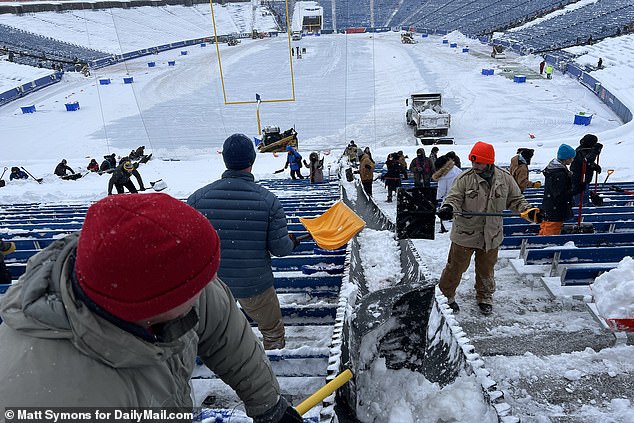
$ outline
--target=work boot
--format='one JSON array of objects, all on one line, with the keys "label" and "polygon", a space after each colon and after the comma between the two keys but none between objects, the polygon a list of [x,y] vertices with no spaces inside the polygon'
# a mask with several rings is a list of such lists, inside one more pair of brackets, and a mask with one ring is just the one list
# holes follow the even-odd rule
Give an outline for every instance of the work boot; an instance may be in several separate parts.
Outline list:
[{"label": "work boot", "polygon": [[487,316],[491,314],[492,314],[492,305],[483,303],[478,303],[478,305],[482,314]]},{"label": "work boot", "polygon": [[459,313],[460,309],[459,305],[455,301],[451,303],[448,303],[449,308],[455,313]]}]

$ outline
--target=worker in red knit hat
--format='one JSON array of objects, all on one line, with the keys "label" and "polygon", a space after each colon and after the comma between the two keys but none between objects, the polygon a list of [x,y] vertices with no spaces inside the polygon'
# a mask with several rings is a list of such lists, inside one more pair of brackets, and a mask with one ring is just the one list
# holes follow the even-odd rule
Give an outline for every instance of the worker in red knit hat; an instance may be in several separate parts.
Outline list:
[{"label": "worker in red knit hat", "polygon": [[[507,209],[517,212],[525,211],[532,207],[525,199],[513,177],[505,170],[495,166],[495,153],[493,145],[479,141],[472,147],[469,157],[473,168],[458,175],[438,212],[438,216],[443,220],[454,220],[450,235],[451,245],[446,266],[441,275],[438,287],[447,298],[449,307],[456,313],[461,309],[456,301],[456,291],[463,274],[469,266],[472,256],[475,255],[475,297],[480,310],[484,315],[492,314],[493,296],[495,289],[494,268],[498,255],[498,249],[503,239],[503,217],[485,214],[498,214]],[[542,218],[538,208],[532,211],[531,219],[537,221]],[[468,213],[479,213],[472,216]]]},{"label": "worker in red knit hat", "polygon": [[220,244],[216,231],[205,217],[188,205],[165,194],[110,196],[92,205],[88,210],[82,230],[57,241],[30,259],[25,274],[0,299],[0,381],[0,396],[3,407],[151,407],[191,413],[193,407],[190,380],[197,356],[217,375],[235,390],[255,422],[302,422],[301,417],[280,394],[280,388],[264,350],[225,284],[216,276],[220,257]]}]

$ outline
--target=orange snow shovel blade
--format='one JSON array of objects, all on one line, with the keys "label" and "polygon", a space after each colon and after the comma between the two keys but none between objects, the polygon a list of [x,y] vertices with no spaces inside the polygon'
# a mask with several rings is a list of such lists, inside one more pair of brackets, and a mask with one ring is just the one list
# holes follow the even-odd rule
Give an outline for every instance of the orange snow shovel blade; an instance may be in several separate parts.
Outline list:
[{"label": "orange snow shovel blade", "polygon": [[334,250],[343,246],[356,234],[365,226],[365,222],[351,209],[341,201],[339,201],[320,216],[311,219],[307,218],[299,218],[300,222],[304,225],[320,248],[327,250]]}]

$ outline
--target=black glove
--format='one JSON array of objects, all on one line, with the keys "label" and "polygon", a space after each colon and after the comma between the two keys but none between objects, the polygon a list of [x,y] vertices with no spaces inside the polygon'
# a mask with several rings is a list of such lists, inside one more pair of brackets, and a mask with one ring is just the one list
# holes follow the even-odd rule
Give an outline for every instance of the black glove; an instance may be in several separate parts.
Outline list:
[{"label": "black glove", "polygon": [[303,419],[295,408],[289,405],[280,420],[278,420],[278,423],[303,423]]},{"label": "black glove", "polygon": [[295,248],[300,244],[300,240],[298,240],[294,234],[288,234],[289,237],[293,243],[293,248]]},{"label": "black glove", "polygon": [[594,167],[594,170],[598,173],[596,174],[600,174],[602,170],[601,166],[595,163],[593,167]]},{"label": "black glove", "polygon": [[281,396],[280,399],[275,406],[263,414],[253,417],[253,423],[303,423],[303,419],[295,409]]},{"label": "black glove", "polygon": [[596,143],[592,148],[592,149],[598,156],[601,153],[603,146],[601,143]]},{"label": "black glove", "polygon": [[450,205],[444,205],[439,209],[437,213],[438,217],[442,220],[451,220],[453,217],[453,207]]},{"label": "black glove", "polygon": [[542,223],[544,219],[544,216],[542,210],[538,208],[537,208],[530,210],[527,214],[528,218],[532,221],[536,223]]}]

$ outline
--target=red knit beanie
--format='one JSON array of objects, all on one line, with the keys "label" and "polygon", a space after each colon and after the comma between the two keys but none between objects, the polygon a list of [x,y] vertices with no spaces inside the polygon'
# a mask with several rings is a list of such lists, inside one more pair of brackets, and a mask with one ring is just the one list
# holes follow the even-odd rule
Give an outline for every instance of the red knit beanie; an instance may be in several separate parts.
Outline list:
[{"label": "red knit beanie", "polygon": [[469,161],[485,164],[493,164],[495,161],[495,154],[494,147],[490,144],[483,142],[479,141],[474,144],[469,155]]},{"label": "red knit beanie", "polygon": [[180,305],[192,298],[213,279],[219,266],[220,246],[218,235],[208,220],[192,207],[166,194],[154,193],[109,196],[89,207],[78,241],[75,268],[76,275],[80,286],[86,295],[105,310],[126,321],[136,321],[159,315]]}]

